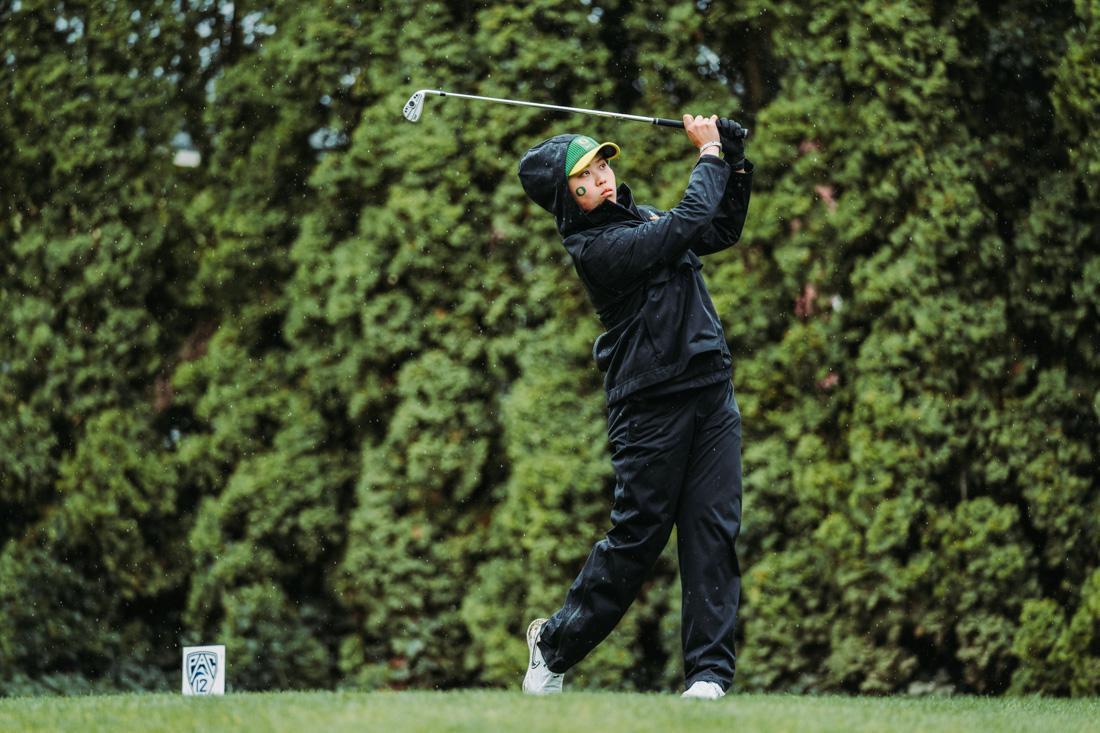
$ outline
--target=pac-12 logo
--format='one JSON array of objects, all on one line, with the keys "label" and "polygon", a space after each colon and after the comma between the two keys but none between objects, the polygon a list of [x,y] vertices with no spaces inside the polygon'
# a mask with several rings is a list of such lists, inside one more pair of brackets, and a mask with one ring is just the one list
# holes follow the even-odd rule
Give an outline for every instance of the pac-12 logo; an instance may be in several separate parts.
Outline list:
[{"label": "pac-12 logo", "polygon": [[218,663],[217,654],[209,651],[197,651],[187,654],[186,659],[187,678],[193,694],[210,694],[213,690],[217,674],[217,667]]}]

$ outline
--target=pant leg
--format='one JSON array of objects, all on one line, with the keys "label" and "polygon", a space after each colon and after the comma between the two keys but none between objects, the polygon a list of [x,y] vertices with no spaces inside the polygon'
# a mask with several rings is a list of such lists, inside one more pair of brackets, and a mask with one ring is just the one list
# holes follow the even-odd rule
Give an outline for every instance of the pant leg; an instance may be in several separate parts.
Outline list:
[{"label": "pant leg", "polygon": [[735,666],[734,634],[740,596],[741,575],[735,545],[741,524],[741,419],[730,381],[701,390],[696,404],[698,421],[677,515],[677,539],[682,589],[682,639],[687,687],[697,680],[715,681],[727,690],[733,681]]},{"label": "pant leg", "polygon": [[563,672],[575,665],[611,632],[633,601],[668,540],[675,518],[677,501],[691,447],[691,433],[695,420],[694,411],[675,396],[644,402],[626,402],[609,410],[609,435],[616,480],[610,531],[592,548],[586,562],[568,592],[564,605],[549,619],[540,636],[539,646],[550,671]]}]

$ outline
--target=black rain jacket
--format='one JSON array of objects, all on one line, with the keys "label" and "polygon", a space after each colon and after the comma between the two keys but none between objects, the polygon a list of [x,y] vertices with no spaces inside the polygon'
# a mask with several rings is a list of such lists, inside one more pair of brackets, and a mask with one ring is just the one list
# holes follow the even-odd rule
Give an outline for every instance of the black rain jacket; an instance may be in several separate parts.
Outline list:
[{"label": "black rain jacket", "polygon": [[566,150],[574,134],[551,137],[528,150],[519,164],[519,178],[530,198],[553,215],[576,270],[606,330],[594,343],[593,354],[599,369],[605,373],[605,388],[610,406],[641,390],[672,381],[685,372],[692,357],[710,352],[720,353],[729,364],[729,351],[720,322],[700,272],[702,265],[699,256],[718,252],[734,244],[741,235],[750,197],[752,164],[746,161],[746,174],[733,173],[728,163],[716,156],[702,156],[694,166],[683,199],[668,213],[635,204],[629,187],[619,184],[616,202],[606,200],[591,212],[583,213],[569,192],[564,162]]}]

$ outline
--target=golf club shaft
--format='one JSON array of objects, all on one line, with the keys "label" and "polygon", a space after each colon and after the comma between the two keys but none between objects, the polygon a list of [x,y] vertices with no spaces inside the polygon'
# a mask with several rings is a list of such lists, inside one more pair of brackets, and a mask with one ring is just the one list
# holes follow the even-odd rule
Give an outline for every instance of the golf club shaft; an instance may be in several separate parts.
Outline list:
[{"label": "golf club shaft", "polygon": [[540,108],[558,111],[571,112],[644,122],[651,124],[682,129],[684,125],[682,121],[663,118],[659,118],[589,109],[562,106],[498,98],[457,93],[438,90],[423,90],[424,94],[429,94],[503,103],[513,105]]}]

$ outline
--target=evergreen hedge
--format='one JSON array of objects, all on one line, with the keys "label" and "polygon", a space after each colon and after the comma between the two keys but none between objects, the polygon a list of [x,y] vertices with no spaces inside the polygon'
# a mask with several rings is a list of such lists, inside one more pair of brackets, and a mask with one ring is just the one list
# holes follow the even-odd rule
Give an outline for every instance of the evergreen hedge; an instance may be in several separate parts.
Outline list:
[{"label": "evergreen hedge", "polygon": [[[0,1],[0,556],[0,693],[173,687],[181,643],[226,642],[233,688],[518,686],[528,619],[555,610],[592,544],[606,531],[612,486],[601,383],[589,353],[599,327],[547,214],[525,199],[514,171],[526,147],[559,131],[583,132],[624,146],[616,171],[642,201],[671,208],[684,188],[694,153],[680,135],[639,125],[431,97],[417,125],[398,114],[408,95],[421,86],[671,117],[686,111],[734,116],[751,128],[756,190],[742,243],[707,260],[705,274],[735,355],[734,382],[744,417],[745,514],[738,687],[746,690],[1100,694],[1100,186],[1100,0],[988,2],[721,0],[656,4],[619,0],[237,3]],[[679,594],[673,542],[622,624],[571,676],[570,687],[668,690],[680,684]],[[203,157],[197,169],[173,166],[174,148],[191,144]]]}]

